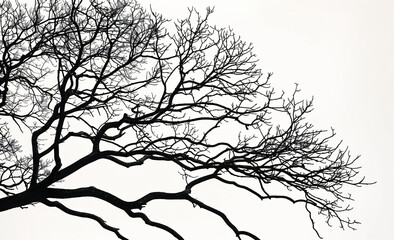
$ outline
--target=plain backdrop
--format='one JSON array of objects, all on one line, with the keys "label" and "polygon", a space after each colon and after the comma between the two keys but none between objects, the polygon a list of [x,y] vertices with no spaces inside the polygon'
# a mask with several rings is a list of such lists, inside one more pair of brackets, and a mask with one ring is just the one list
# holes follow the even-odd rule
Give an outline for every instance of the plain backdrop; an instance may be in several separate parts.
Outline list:
[{"label": "plain backdrop", "polygon": [[[219,27],[230,27],[246,41],[252,42],[260,60],[259,65],[263,72],[274,72],[272,83],[276,89],[293,90],[296,82],[302,90],[300,95],[305,98],[314,97],[315,110],[308,118],[318,128],[336,128],[337,140],[343,139],[343,145],[349,147],[353,155],[361,155],[358,164],[362,166],[361,173],[371,181],[378,181],[375,185],[351,190],[355,199],[351,216],[362,222],[357,231],[348,230],[344,231],[335,226],[329,229],[321,218],[317,226],[325,240],[357,239],[362,240],[394,240],[394,203],[393,151],[394,147],[394,1],[390,0],[245,0],[241,1],[229,0],[141,0],[141,4],[163,14],[165,18],[174,20],[186,16],[188,7],[194,6],[203,13],[207,6],[215,6],[215,11],[208,22]],[[213,205],[222,207],[241,228],[252,231],[263,239],[275,240],[286,239],[314,240],[318,238],[312,229],[306,213],[302,207],[279,201],[262,202],[243,193],[213,184],[197,191],[201,199],[214,198]],[[57,210],[36,205],[27,209],[17,209],[0,213],[0,239],[28,239],[32,240],[55,239],[95,240],[116,239],[113,234],[105,231],[95,222],[71,217]],[[237,239],[219,218],[181,202],[170,203],[156,202],[147,207],[147,212],[155,213],[155,219],[163,219],[169,222],[189,240],[207,239],[216,240]],[[114,191],[126,197],[132,197],[136,189],[147,192],[165,179],[166,186],[179,182],[179,174],[169,166],[149,165],[130,171],[118,171],[113,175],[103,172],[98,175],[78,175],[68,180],[68,184],[77,186],[81,179]],[[145,226],[139,221],[129,219],[107,205],[99,202],[84,201],[67,201],[69,205],[82,209],[98,208],[109,219],[108,223],[121,228],[122,232],[137,240],[171,239],[168,234]],[[113,167],[103,164],[90,169],[99,171]]]}]

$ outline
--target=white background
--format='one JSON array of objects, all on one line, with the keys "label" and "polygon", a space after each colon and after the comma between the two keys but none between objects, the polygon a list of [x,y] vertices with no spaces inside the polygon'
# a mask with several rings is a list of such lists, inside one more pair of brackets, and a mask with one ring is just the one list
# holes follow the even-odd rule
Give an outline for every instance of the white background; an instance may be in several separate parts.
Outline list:
[{"label": "white background", "polygon": [[[319,128],[335,128],[339,139],[344,139],[344,146],[349,146],[352,154],[361,156],[358,163],[362,166],[361,173],[371,181],[378,181],[375,185],[351,190],[356,201],[351,215],[362,222],[357,231],[326,227],[322,220],[316,225],[326,240],[360,239],[389,240],[394,238],[394,206],[393,202],[394,192],[393,162],[394,136],[394,1],[376,0],[274,0],[215,1],[201,0],[143,0],[142,5],[149,6],[171,20],[187,15],[187,7],[196,6],[201,12],[208,6],[216,6],[209,23],[222,27],[229,26],[246,41],[252,42],[260,59],[259,65],[264,72],[275,72],[272,81],[275,88],[291,90],[297,82],[302,90],[301,95],[306,98],[314,97],[315,110],[308,118]],[[284,202],[261,202],[238,192],[233,192],[229,189],[219,189],[213,184],[199,194],[203,197],[219,195],[225,200],[218,200],[213,204],[219,204],[241,228],[252,231],[263,239],[275,240],[284,239],[296,239],[311,240],[318,239],[311,228],[308,217],[303,208]],[[94,222],[68,216],[55,209],[51,209],[38,205],[24,210],[18,209],[0,213],[0,239],[61,239],[117,239],[113,234],[105,231]],[[157,218],[166,219],[188,239],[205,239],[220,240],[235,239],[234,234],[217,218],[184,204],[166,204],[156,203],[148,207],[158,213]],[[104,215],[111,219],[108,223],[117,226],[133,240],[171,239],[167,234],[145,226],[138,221],[130,220],[104,204],[97,203]],[[179,176],[169,168],[168,175],[163,175],[161,165],[147,171],[132,172],[138,182],[122,181],[119,192],[134,191],[133,186],[154,183],[156,176],[165,177],[167,182],[175,181]],[[131,173],[119,172],[114,176],[102,174],[100,179],[90,178],[111,189],[107,182],[115,181]],[[70,205],[88,209],[92,203],[70,203]],[[150,186],[144,186],[146,191]]]}]

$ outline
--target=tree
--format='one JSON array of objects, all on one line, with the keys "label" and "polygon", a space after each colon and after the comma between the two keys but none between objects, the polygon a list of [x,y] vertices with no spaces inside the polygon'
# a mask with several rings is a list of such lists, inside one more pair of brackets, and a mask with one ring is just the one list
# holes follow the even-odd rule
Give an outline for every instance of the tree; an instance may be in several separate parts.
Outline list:
[{"label": "tree", "polygon": [[[99,199],[123,211],[131,218],[141,218],[146,224],[166,231],[178,239],[184,239],[177,231],[166,224],[153,221],[141,209],[154,200],[183,200],[220,217],[240,240],[244,235],[256,240],[260,238],[247,231],[239,230],[221,210],[207,204],[193,195],[193,189],[208,182],[215,181],[246,191],[260,199],[283,199],[305,206],[315,231],[314,219],[319,215],[325,217],[328,224],[336,220],[341,228],[351,227],[359,222],[347,218],[345,213],[352,209],[346,204],[352,197],[341,190],[343,186],[360,186],[368,184],[358,176],[357,157],[351,157],[347,149],[340,150],[340,145],[330,145],[335,132],[316,129],[304,119],[312,109],[312,101],[297,99],[298,87],[289,96],[275,92],[269,81],[272,74],[263,75],[258,68],[252,45],[243,41],[231,30],[208,25],[208,17],[213,11],[208,7],[205,16],[190,8],[188,17],[172,25],[158,13],[147,11],[134,1],[88,1],[36,0],[33,8],[3,0],[0,6],[1,21],[0,66],[0,145],[0,189],[2,193],[0,211],[38,203],[57,208],[70,215],[92,219],[121,239],[127,239],[118,229],[108,224],[97,214],[70,209],[62,200],[89,197]],[[110,192],[91,186],[81,186],[77,188],[59,188],[59,183],[98,161],[109,161],[121,167],[132,168],[153,160],[177,165],[183,178],[183,188],[176,192],[151,192],[133,200],[123,199]],[[69,164],[64,156],[65,145],[81,144],[90,151]],[[16,131],[23,131],[23,137],[31,139],[29,143],[16,138]],[[109,171],[106,175],[117,174]]]}]

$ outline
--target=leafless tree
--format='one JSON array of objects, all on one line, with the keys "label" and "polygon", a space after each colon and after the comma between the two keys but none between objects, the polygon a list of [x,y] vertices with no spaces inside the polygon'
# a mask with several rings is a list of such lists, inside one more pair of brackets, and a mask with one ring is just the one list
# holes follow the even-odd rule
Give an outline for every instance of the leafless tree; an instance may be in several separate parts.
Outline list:
[{"label": "leafless tree", "polygon": [[[344,185],[361,186],[367,184],[357,176],[358,168],[346,149],[341,151],[338,145],[329,145],[335,132],[315,129],[304,117],[312,110],[312,101],[297,100],[298,87],[291,95],[275,92],[269,81],[270,73],[264,76],[256,66],[257,58],[252,52],[252,46],[242,40],[231,30],[208,25],[208,18],[212,11],[209,7],[204,15],[190,8],[188,18],[172,23],[151,10],[147,11],[133,0],[108,1],[58,0],[36,0],[33,8],[6,0],[0,6],[0,180],[0,212],[37,203],[57,208],[70,215],[92,219],[121,239],[127,239],[118,229],[109,225],[96,213],[83,212],[71,209],[62,203],[63,199],[90,197],[100,199],[121,210],[131,218],[139,218],[149,225],[166,231],[178,239],[184,239],[177,231],[166,224],[153,221],[140,209],[154,200],[183,200],[220,217],[240,240],[243,236],[260,239],[250,232],[238,229],[222,211],[196,198],[192,190],[204,182],[215,181],[246,191],[260,199],[285,199],[291,202],[304,205],[315,231],[314,218],[320,215],[325,217],[328,224],[335,220],[343,228],[358,223],[347,218],[346,213],[351,208],[346,204],[352,197],[341,190]],[[96,161],[110,161],[124,168],[131,168],[149,161],[159,161],[178,165],[185,187],[177,192],[151,192],[137,199],[127,200],[93,186],[71,189],[57,188],[56,184]],[[82,140],[90,153],[65,166],[63,160],[62,145]],[[28,145],[17,140],[16,131],[23,131],[23,138],[30,138]],[[284,186],[272,190],[271,185]],[[222,129],[228,129],[224,138]]]}]

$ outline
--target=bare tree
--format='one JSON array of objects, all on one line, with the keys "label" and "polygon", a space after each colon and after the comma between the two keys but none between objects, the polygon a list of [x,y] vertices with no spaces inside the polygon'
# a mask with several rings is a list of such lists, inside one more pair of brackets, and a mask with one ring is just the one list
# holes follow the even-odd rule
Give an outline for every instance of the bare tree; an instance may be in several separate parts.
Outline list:
[{"label": "bare tree", "polygon": [[[314,218],[318,215],[324,216],[327,222],[336,221],[340,227],[353,227],[357,222],[347,218],[346,213],[351,208],[346,204],[352,197],[341,190],[344,185],[359,186],[365,185],[364,178],[357,178],[358,170],[347,149],[341,151],[338,145],[328,145],[335,132],[315,129],[304,117],[312,110],[312,101],[297,100],[298,87],[290,96],[275,93],[269,82],[270,73],[264,76],[256,66],[257,58],[252,52],[252,46],[243,41],[230,30],[208,25],[208,18],[212,11],[209,7],[204,15],[190,8],[188,17],[171,24],[159,14],[145,10],[133,0],[110,1],[54,0],[36,0],[33,8],[6,0],[0,4],[0,56],[0,188],[1,192],[0,211],[37,203],[57,208],[70,215],[92,219],[121,239],[127,239],[118,229],[109,225],[96,213],[81,212],[68,207],[60,200],[65,199],[90,197],[102,200],[119,209],[132,218],[139,218],[149,225],[166,231],[178,239],[184,239],[177,231],[166,224],[153,221],[140,209],[154,200],[183,200],[220,217],[240,240],[243,236],[260,239],[250,232],[238,229],[223,212],[196,198],[193,194],[194,187],[206,182],[215,181],[246,191],[260,199],[283,199],[304,205],[315,231]],[[131,168],[152,161],[167,162],[178,166],[183,177],[184,187],[177,192],[151,192],[137,199],[127,200],[93,186],[70,189],[58,188],[56,184],[96,161],[110,161],[124,168]],[[64,166],[62,145],[82,141],[89,153],[69,164]],[[23,137],[30,139],[29,146],[18,142],[15,136],[16,131],[24,131]],[[227,135],[223,137],[223,129],[227,129]]]}]

